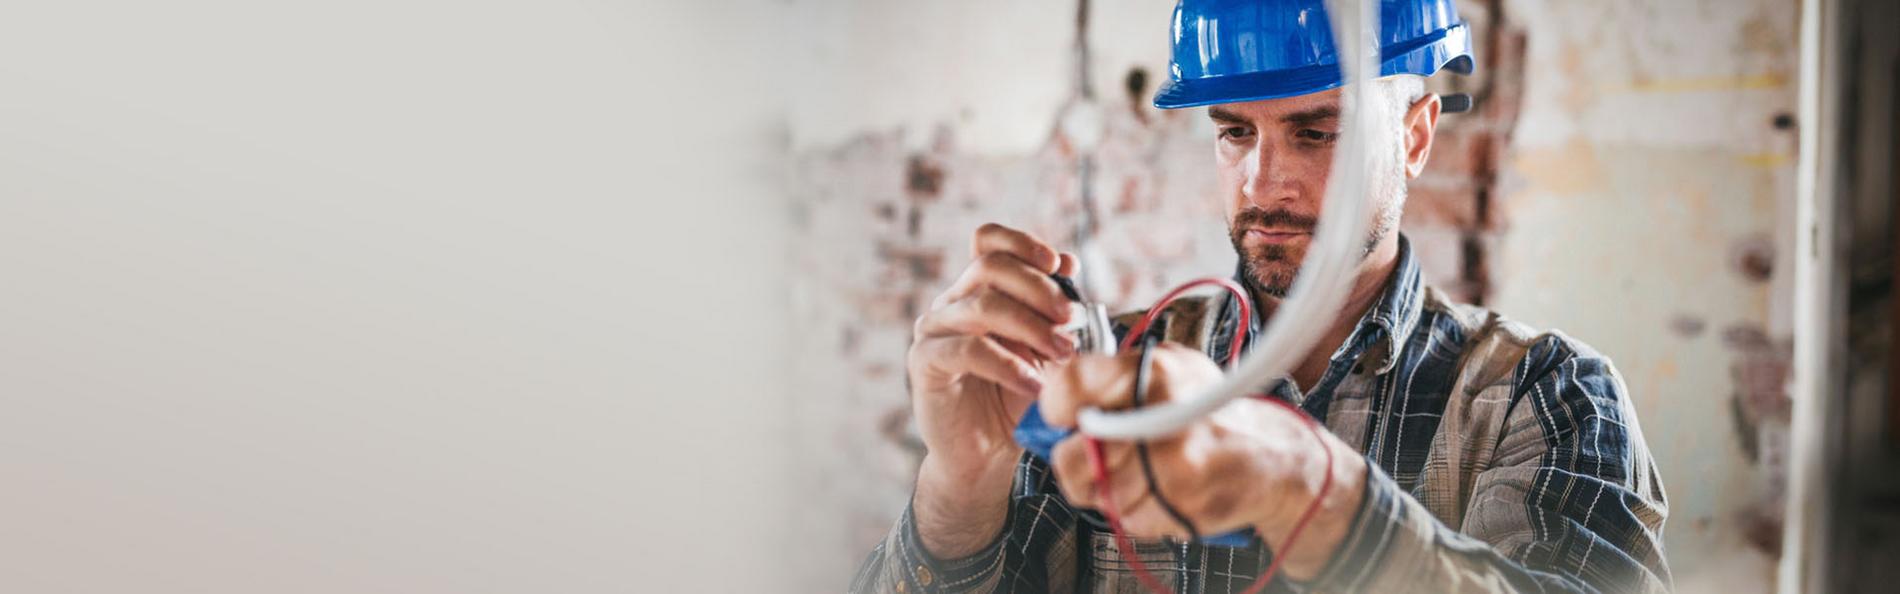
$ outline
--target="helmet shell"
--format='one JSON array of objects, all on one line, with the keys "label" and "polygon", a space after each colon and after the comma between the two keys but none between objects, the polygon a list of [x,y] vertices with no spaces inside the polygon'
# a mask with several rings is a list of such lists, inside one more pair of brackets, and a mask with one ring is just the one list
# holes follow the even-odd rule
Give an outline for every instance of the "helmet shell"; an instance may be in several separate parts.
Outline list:
[{"label": "helmet shell", "polygon": [[[1156,107],[1167,109],[1298,96],[1335,88],[1343,84],[1324,0],[1181,0],[1175,9],[1171,29],[1172,56],[1167,80],[1152,101]],[[1407,74],[1430,76],[1443,69],[1469,74],[1473,68],[1469,28],[1457,15],[1452,0],[1380,0],[1380,76]]]}]

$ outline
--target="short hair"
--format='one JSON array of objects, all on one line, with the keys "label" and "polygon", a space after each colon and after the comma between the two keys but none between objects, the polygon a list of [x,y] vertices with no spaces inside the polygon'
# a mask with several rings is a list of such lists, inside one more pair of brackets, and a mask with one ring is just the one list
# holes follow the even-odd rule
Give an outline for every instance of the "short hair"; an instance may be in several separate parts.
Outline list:
[{"label": "short hair", "polygon": [[1378,100],[1383,101],[1392,113],[1394,118],[1402,118],[1409,108],[1426,95],[1424,76],[1412,74],[1399,74],[1374,79],[1372,86],[1378,89]]}]

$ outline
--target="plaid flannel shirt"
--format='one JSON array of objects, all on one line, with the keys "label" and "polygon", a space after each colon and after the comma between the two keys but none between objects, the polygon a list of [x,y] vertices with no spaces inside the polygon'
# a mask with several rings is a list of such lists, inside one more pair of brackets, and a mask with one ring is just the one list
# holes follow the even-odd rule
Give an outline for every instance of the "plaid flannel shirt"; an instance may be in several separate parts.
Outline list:
[{"label": "plaid flannel shirt", "polygon": [[[1450,303],[1440,292],[1422,286],[1417,264],[1402,237],[1398,266],[1381,296],[1335,353],[1317,386],[1304,394],[1287,379],[1271,392],[1298,405],[1368,458],[1364,496],[1348,534],[1325,569],[1309,583],[1276,577],[1268,592],[1666,591],[1672,580],[1660,546],[1667,499],[1621,380],[1608,358],[1560,332],[1538,333],[1477,308]],[[1018,464],[1006,528],[991,545],[964,559],[935,559],[923,549],[908,509],[854,577],[851,592],[945,593],[1144,592],[1099,515],[1067,504],[1044,461],[1027,455]],[[1241,592],[1269,564],[1272,554],[1256,539],[1245,549],[1137,538],[1135,554],[1177,593]],[[1205,350],[1222,361],[1236,323],[1231,302],[1221,305]]]}]

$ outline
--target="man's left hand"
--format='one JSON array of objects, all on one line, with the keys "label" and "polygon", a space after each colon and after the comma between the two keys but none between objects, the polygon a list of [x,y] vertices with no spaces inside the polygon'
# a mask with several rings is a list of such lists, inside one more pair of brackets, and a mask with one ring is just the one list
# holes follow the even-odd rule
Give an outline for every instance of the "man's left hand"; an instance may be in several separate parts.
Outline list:
[{"label": "man's left hand", "polygon": [[[1155,490],[1190,521],[1203,537],[1253,527],[1274,553],[1285,557],[1283,571],[1294,579],[1310,579],[1323,569],[1345,536],[1362,497],[1367,464],[1362,455],[1321,427],[1317,437],[1298,412],[1266,402],[1241,398],[1173,435],[1146,443],[1155,481],[1152,489],[1142,469],[1135,442],[1102,441],[1112,495],[1125,531],[1134,536],[1187,538],[1187,530],[1154,498]],[[1132,349],[1117,356],[1080,355],[1051,375],[1040,394],[1041,415],[1053,426],[1074,427],[1077,412],[1083,408],[1120,409],[1131,408],[1139,350]],[[1184,397],[1219,381],[1223,371],[1203,353],[1165,341],[1152,349],[1144,406]],[[1076,506],[1099,510],[1103,505],[1084,439],[1066,439],[1053,450],[1051,466],[1063,495]],[[1329,471],[1333,481],[1313,519],[1288,552],[1284,545],[1300,516],[1319,497]],[[1328,449],[1332,451],[1332,468],[1326,467]]]}]

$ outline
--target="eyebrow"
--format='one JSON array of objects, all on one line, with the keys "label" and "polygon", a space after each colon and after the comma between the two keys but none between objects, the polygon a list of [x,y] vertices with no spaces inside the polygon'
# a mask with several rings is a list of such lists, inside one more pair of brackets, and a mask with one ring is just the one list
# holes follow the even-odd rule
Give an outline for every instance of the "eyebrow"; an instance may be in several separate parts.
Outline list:
[{"label": "eyebrow", "polygon": [[1208,111],[1208,116],[1217,122],[1227,123],[1244,124],[1248,122],[1236,113],[1217,106],[1215,107],[1210,107]]},{"label": "eyebrow", "polygon": [[1337,106],[1325,105],[1302,111],[1284,115],[1280,118],[1282,122],[1297,126],[1304,125],[1309,125],[1338,118],[1340,111]]},{"label": "eyebrow", "polygon": [[[1286,114],[1280,117],[1279,121],[1295,126],[1308,125],[1338,118],[1340,111],[1338,107],[1333,105],[1324,105],[1302,111]],[[1248,120],[1237,113],[1220,107],[1209,107],[1208,116],[1219,123],[1249,124]]]}]

